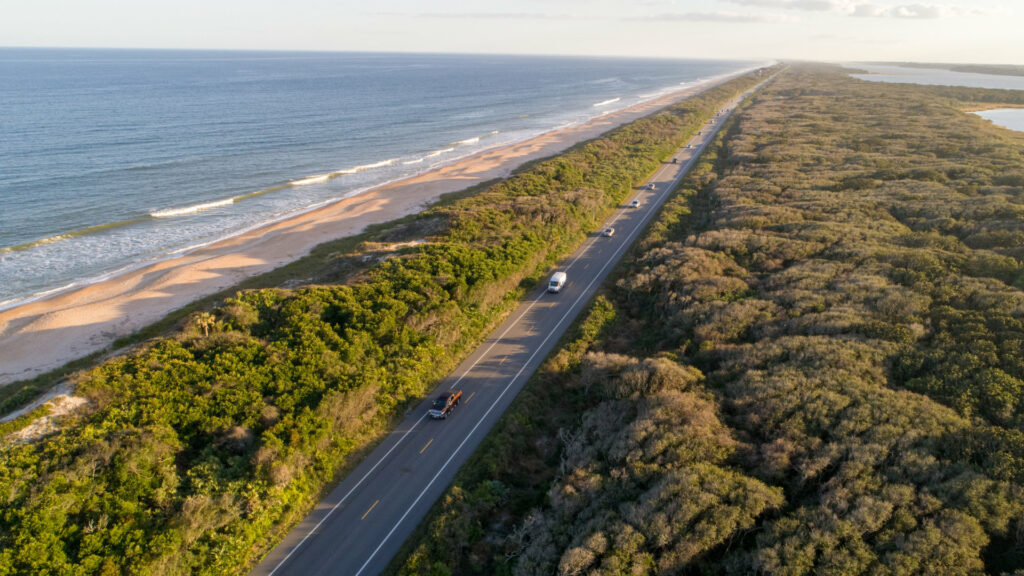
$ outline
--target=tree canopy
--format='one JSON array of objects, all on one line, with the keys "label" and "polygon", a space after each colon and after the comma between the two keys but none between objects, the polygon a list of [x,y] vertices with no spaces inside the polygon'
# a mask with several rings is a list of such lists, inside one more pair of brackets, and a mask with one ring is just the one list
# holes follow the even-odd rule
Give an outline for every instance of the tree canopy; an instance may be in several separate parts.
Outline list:
[{"label": "tree canopy", "polygon": [[[392,568],[397,573],[506,574],[1019,574],[1024,568],[1024,364],[1024,138],[962,111],[965,103],[997,99],[997,92],[855,81],[837,68],[803,65],[791,67],[748,100],[635,249],[629,266],[607,288],[570,339],[518,399]],[[501,498],[486,498],[479,492],[484,485],[500,490]],[[463,527],[457,546],[449,528]]]}]

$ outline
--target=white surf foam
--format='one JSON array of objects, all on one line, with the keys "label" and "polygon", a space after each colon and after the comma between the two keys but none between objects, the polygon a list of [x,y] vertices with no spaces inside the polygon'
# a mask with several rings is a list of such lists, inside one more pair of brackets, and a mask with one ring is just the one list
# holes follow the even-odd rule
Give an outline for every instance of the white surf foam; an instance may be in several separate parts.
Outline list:
[{"label": "white surf foam", "polygon": [[[487,138],[491,136],[499,134],[500,130],[493,130],[482,136],[478,136],[457,141],[452,143],[451,146],[460,146],[471,145],[479,143],[482,138]],[[452,150],[452,148],[447,148],[431,154],[427,157],[441,153],[447,152]]]},{"label": "white surf foam", "polygon": [[398,160],[395,158],[384,160],[369,164],[361,165],[351,168],[339,170],[330,175],[352,174],[376,168],[385,167],[393,164]]},{"label": "white surf foam", "polygon": [[432,152],[426,155],[425,158],[433,158],[439,156],[448,152],[454,151],[454,147],[447,147],[449,148],[440,149]]},{"label": "white surf foam", "polygon": [[291,186],[301,186],[324,182],[328,180],[333,176],[331,173],[313,176],[312,176],[289,182]]},{"label": "white surf foam", "polygon": [[617,102],[622,99],[619,97],[606,100],[593,104],[593,107],[600,107],[609,105]]},{"label": "white surf foam", "polygon": [[290,186],[301,186],[325,182],[339,176],[355,174],[367,170],[388,166],[393,164],[399,159],[393,158],[372,163],[334,171],[329,173],[312,176],[289,182]]},{"label": "white surf foam", "polygon": [[[393,158],[372,163],[312,176],[292,181],[287,185],[297,187],[326,182],[338,176],[353,174],[367,170],[389,166],[395,163],[399,159]],[[233,204],[237,200],[252,196],[248,194],[217,201],[198,204],[180,208],[169,208],[151,212],[150,216],[156,218],[165,218],[191,214],[201,211]],[[416,161],[406,163],[406,164],[415,163],[426,159],[422,158]]]},{"label": "white surf foam", "polygon": [[190,214],[205,210],[228,205],[233,204],[235,200],[233,197],[228,199],[199,204],[181,208],[172,208],[151,212],[150,216],[156,218],[162,218],[178,216]]},{"label": "white surf foam", "polygon": [[0,311],[42,299],[49,296],[65,291],[80,285],[77,281],[59,287],[45,290],[34,293],[28,296],[11,298],[0,302]]}]

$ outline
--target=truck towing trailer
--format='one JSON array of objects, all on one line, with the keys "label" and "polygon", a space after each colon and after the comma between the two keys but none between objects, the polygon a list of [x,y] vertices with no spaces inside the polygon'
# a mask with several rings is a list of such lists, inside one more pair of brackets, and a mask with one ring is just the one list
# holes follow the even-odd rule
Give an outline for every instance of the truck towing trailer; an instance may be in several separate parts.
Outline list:
[{"label": "truck towing trailer", "polygon": [[462,390],[450,390],[443,393],[433,401],[432,406],[427,413],[434,419],[444,419],[448,417],[459,404],[461,399],[462,394]]}]

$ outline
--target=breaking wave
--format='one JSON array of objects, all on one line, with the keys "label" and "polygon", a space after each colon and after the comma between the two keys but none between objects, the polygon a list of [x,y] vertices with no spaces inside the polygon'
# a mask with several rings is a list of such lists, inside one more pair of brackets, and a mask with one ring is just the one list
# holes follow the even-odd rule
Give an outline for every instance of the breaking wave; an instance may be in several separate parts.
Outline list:
[{"label": "breaking wave", "polygon": [[59,234],[52,236],[8,247],[0,248],[0,254],[21,251],[51,243],[101,232],[142,222],[145,219],[132,219],[92,226]]},{"label": "breaking wave", "polygon": [[366,170],[382,167],[389,166],[395,163],[398,160],[393,158],[369,164],[357,166],[352,168],[345,169],[330,173],[330,176],[348,174],[354,174]]},{"label": "breaking wave", "polygon": [[622,99],[619,97],[606,100],[591,105],[594,107],[600,107],[609,105],[617,102],[621,100]]},{"label": "breaking wave", "polygon": [[426,155],[425,158],[431,158],[436,157],[448,152],[454,151],[453,147],[446,148],[434,151]]},{"label": "breaking wave", "polygon": [[372,163],[339,170],[323,174],[311,176],[290,182],[289,186],[302,186],[326,182],[338,176],[355,174],[366,170],[388,166],[393,164],[398,160],[393,158]]},{"label": "breaking wave", "polygon": [[332,177],[332,173],[325,174],[312,176],[297,180],[291,181],[290,184],[292,186],[301,186],[318,183],[324,182],[328,180]]},{"label": "breaking wave", "polygon": [[180,208],[172,208],[151,212],[149,215],[154,218],[163,218],[191,214],[210,209],[232,204],[236,201],[234,197],[217,201],[198,204]]}]

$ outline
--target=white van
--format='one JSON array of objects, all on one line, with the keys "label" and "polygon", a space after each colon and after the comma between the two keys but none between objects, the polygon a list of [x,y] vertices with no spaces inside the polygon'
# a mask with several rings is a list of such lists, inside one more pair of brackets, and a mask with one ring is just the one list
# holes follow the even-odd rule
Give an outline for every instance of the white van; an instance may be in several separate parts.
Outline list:
[{"label": "white van", "polygon": [[565,271],[554,272],[550,279],[547,290],[550,293],[559,293],[564,286],[567,280],[567,275]]}]

